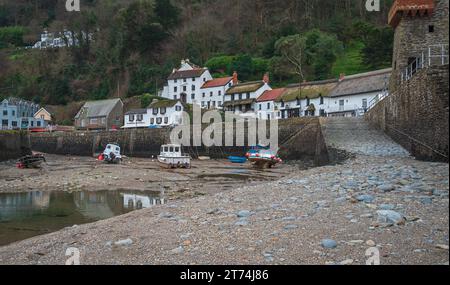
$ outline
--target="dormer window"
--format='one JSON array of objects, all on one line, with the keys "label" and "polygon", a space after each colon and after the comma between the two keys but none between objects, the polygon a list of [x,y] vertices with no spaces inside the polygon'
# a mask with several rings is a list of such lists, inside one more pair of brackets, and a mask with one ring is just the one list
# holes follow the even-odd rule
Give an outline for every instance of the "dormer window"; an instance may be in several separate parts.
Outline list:
[{"label": "dormer window", "polygon": [[167,110],[166,107],[161,107],[160,110],[160,114],[164,115],[165,114]]}]

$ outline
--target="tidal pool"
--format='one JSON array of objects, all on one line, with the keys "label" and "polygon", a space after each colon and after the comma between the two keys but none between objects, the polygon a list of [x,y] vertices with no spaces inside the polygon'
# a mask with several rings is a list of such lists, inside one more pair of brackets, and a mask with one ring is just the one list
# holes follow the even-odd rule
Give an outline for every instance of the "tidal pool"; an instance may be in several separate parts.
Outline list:
[{"label": "tidal pool", "polygon": [[0,193],[0,246],[25,239],[35,236],[53,232],[69,226],[94,222],[130,212],[136,210],[146,208],[165,203],[165,199],[153,192],[127,191],[83,191],[71,192],[55,191],[51,192],[41,191],[22,193]]}]

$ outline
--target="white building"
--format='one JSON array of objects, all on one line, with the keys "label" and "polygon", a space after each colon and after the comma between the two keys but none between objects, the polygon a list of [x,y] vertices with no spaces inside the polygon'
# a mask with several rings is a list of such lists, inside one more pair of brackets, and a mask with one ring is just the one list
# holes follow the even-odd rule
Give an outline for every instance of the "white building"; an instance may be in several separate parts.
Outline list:
[{"label": "white building", "polygon": [[370,102],[375,99],[388,92],[388,87],[392,70],[392,68],[380,70],[366,73],[358,74],[346,77],[342,77],[338,85],[330,93],[327,111],[328,116],[342,116],[346,117],[357,116],[362,116],[368,111]]},{"label": "white building", "polygon": [[316,116],[326,116],[328,105],[328,97],[332,90],[336,87],[338,81],[336,78],[331,80],[327,80],[311,82],[305,82],[301,84],[288,85],[282,95],[275,100],[275,107],[277,111],[277,117],[281,119],[285,119],[293,117]]},{"label": "white building", "polygon": [[265,120],[279,119],[279,112],[277,106],[276,100],[280,98],[284,94],[286,90],[285,88],[280,88],[278,89],[268,90],[263,93],[256,101],[255,105],[255,109],[258,119]]},{"label": "white building", "polygon": [[204,84],[201,88],[200,93],[201,107],[208,109],[223,109],[223,104],[225,100],[225,95],[228,89],[234,85],[238,83],[237,77],[237,73],[234,73],[233,77],[228,77],[213,79],[206,82]]},{"label": "white building", "polygon": [[125,115],[124,128],[153,128],[172,126],[179,125],[183,123],[182,117],[184,109],[184,105],[182,104],[180,100],[154,100],[148,107],[147,109],[140,109],[128,111]]},{"label": "white building", "polygon": [[[41,35],[40,41],[36,42],[31,48],[35,49],[58,48],[77,46],[79,45],[79,41],[78,36],[70,31],[65,30],[62,32],[52,33],[45,30]],[[90,33],[89,35],[82,31],[82,38],[92,40],[93,36]]]},{"label": "white building", "polygon": [[189,60],[182,60],[180,69],[174,69],[172,73],[168,78],[168,81],[162,92],[161,97],[163,97],[172,100],[181,100],[181,102],[191,104],[201,104],[200,88],[208,81],[213,79],[208,69],[199,67],[189,62]]},{"label": "white building", "polygon": [[256,116],[255,109],[255,105],[256,99],[260,97],[264,92],[272,89],[269,85],[269,78],[267,73],[261,81],[247,82],[243,83],[239,83],[235,85],[228,89],[225,95],[225,99],[224,108],[227,111],[231,111],[237,114],[240,114],[246,116]]}]

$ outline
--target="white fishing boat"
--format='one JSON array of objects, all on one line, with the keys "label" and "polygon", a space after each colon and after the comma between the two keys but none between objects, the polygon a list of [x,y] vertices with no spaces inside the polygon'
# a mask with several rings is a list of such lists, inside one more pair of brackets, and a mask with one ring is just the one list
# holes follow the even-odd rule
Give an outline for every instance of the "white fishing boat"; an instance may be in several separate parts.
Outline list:
[{"label": "white fishing boat", "polygon": [[170,144],[161,146],[160,154],[158,157],[158,161],[160,165],[166,168],[191,168],[191,160],[190,156],[184,155],[182,153],[182,149],[181,145]]}]

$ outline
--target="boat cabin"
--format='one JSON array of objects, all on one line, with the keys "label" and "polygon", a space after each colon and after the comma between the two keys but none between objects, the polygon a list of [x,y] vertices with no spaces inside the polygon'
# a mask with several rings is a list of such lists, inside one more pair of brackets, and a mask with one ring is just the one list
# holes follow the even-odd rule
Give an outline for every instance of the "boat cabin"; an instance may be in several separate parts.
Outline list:
[{"label": "boat cabin", "polygon": [[170,145],[165,145],[161,146],[161,156],[172,157],[181,157],[182,155],[182,150],[181,145],[169,144]]}]

